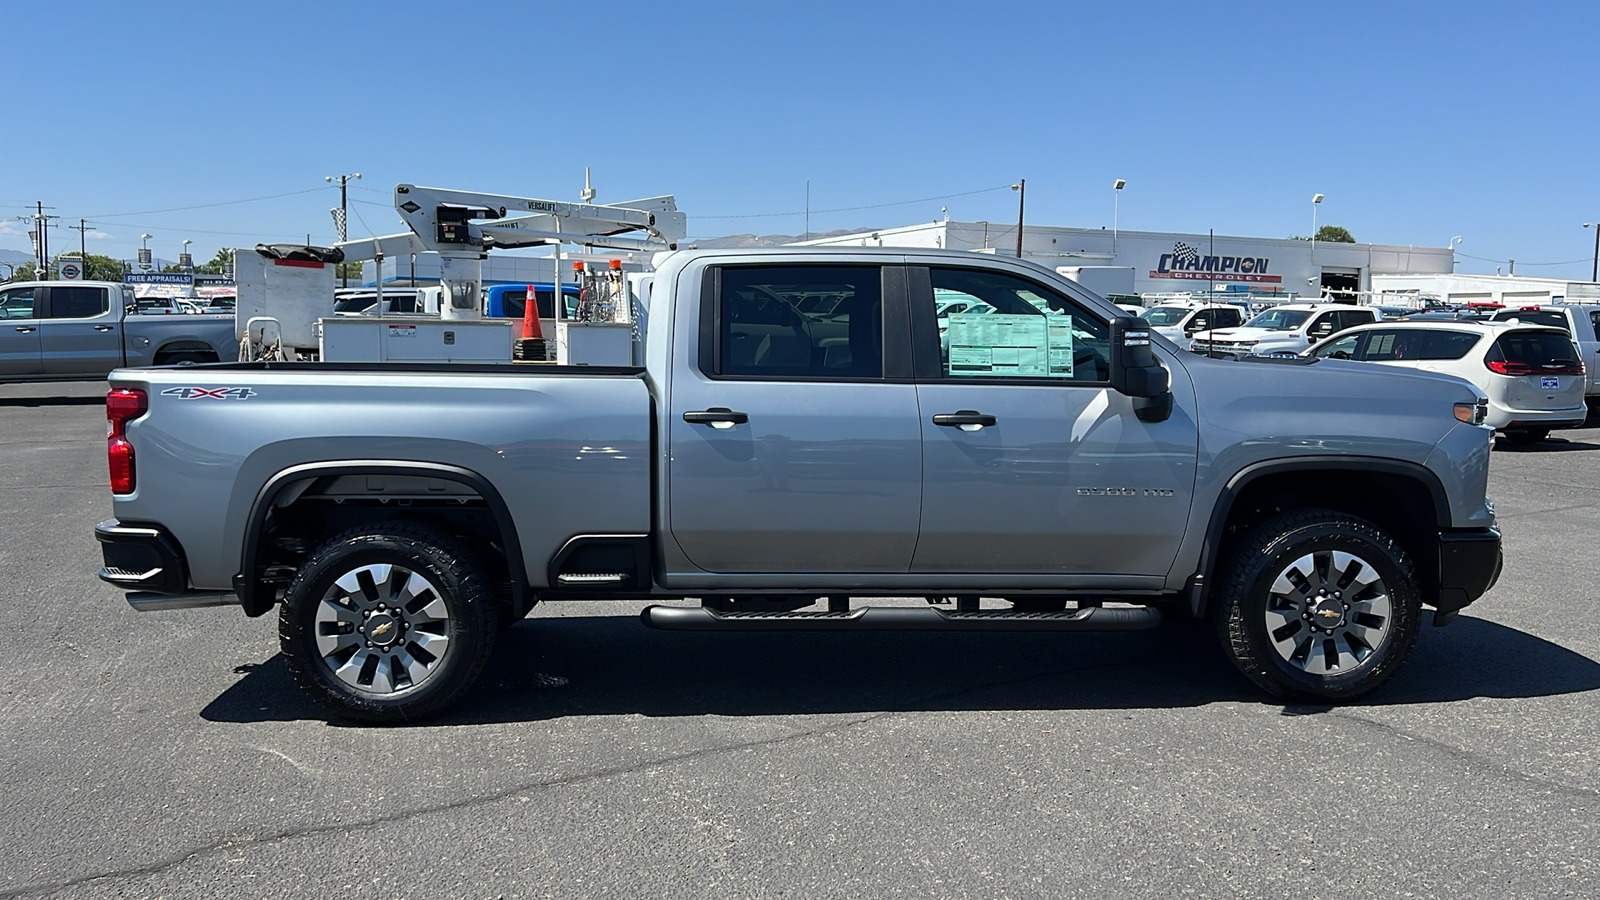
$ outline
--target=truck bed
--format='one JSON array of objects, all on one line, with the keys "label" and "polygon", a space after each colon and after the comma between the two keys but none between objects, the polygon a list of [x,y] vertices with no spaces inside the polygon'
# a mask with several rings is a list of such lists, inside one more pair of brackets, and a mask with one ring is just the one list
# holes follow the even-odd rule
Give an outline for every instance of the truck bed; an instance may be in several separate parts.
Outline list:
[{"label": "truck bed", "polygon": [[[133,495],[118,498],[117,513],[123,521],[160,520],[184,548],[194,588],[227,590],[240,567],[244,528],[262,487],[281,473],[298,466],[369,459],[410,461],[458,467],[483,476],[512,510],[532,585],[541,587],[548,558],[571,536],[589,533],[649,533],[652,408],[649,387],[640,369],[508,365],[277,363],[260,362],[116,371],[110,378],[112,387],[146,390],[150,410],[127,427],[136,455],[137,481]],[[193,503],[173,504],[177,497],[195,498]]]}]

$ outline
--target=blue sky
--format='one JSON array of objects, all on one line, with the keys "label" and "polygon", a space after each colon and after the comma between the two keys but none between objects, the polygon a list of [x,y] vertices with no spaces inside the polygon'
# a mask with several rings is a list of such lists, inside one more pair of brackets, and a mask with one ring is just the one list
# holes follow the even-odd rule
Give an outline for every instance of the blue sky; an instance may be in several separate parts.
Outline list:
[{"label": "blue sky", "polygon": [[[1518,274],[1587,278],[1600,197],[1594,173],[1600,134],[1593,46],[1600,10],[1595,4],[1383,3],[736,3],[85,3],[57,0],[11,7],[2,17],[16,51],[5,77],[11,135],[0,150],[0,249],[28,250],[25,225],[12,219],[41,199],[69,224],[84,216],[93,224],[90,251],[129,258],[146,231],[158,256],[175,257],[185,237],[198,257],[260,240],[331,239],[336,192],[322,177],[356,171],[351,236],[401,231],[388,194],[398,181],[573,200],[590,165],[601,202],[674,193],[694,235],[801,232],[805,194],[811,182],[811,229],[885,227],[935,219],[1014,221],[1017,196],[1004,186],[1026,177],[1030,223],[1086,227],[1111,224],[1113,179],[1125,178],[1120,227],[1281,237],[1310,231],[1312,193],[1326,194],[1317,222],[1347,226],[1360,241],[1438,246],[1461,234],[1460,271],[1490,272],[1514,257]],[[77,232],[54,230],[52,250],[77,245]],[[26,47],[64,48],[34,58]]]}]

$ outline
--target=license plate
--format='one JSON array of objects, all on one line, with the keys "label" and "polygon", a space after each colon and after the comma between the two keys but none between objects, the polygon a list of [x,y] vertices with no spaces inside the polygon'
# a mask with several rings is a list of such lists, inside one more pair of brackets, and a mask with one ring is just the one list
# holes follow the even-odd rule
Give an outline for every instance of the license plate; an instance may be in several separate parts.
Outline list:
[{"label": "license plate", "polygon": [[1545,376],[1541,378],[1541,389],[1560,389],[1560,378],[1553,376]]}]

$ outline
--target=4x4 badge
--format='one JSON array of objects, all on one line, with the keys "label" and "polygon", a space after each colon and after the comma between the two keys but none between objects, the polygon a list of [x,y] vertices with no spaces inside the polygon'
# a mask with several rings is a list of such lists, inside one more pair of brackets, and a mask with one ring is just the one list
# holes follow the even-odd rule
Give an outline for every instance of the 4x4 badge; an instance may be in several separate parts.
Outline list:
[{"label": "4x4 badge", "polygon": [[162,396],[170,396],[185,400],[202,399],[235,400],[246,400],[258,394],[254,390],[247,387],[229,387],[209,388],[186,386],[166,389],[160,392]]}]

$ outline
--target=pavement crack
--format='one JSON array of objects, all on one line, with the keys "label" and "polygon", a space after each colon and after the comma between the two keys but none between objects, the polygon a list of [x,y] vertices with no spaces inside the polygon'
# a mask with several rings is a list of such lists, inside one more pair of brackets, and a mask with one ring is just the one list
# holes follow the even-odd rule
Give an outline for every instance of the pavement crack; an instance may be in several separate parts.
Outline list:
[{"label": "pavement crack", "polygon": [[1593,803],[1600,799],[1600,791],[1552,780],[1513,768],[1486,755],[1426,736],[1417,734],[1392,724],[1357,714],[1354,709],[1341,708],[1330,711],[1335,717],[1436,749],[1456,760],[1470,765],[1474,770],[1489,769],[1506,780],[1547,788],[1573,798]]}]

